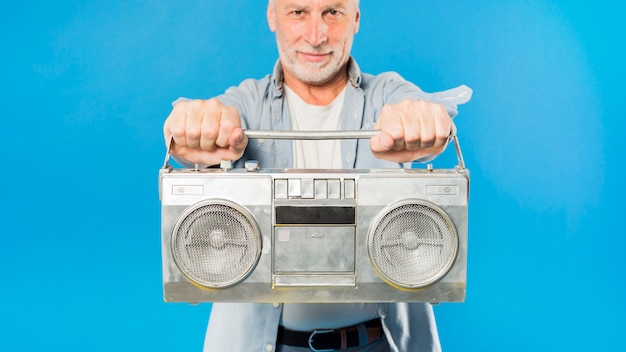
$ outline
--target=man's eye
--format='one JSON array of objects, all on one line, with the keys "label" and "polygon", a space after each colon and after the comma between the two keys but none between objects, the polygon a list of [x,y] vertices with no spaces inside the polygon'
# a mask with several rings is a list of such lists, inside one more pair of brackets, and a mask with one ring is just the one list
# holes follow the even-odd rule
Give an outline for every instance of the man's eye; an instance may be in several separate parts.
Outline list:
[{"label": "man's eye", "polygon": [[343,14],[339,11],[334,9],[330,9],[326,11],[325,14],[330,17],[337,18]]},{"label": "man's eye", "polygon": [[292,14],[297,16],[301,16],[304,12],[301,10],[295,10],[291,12],[293,13]]}]

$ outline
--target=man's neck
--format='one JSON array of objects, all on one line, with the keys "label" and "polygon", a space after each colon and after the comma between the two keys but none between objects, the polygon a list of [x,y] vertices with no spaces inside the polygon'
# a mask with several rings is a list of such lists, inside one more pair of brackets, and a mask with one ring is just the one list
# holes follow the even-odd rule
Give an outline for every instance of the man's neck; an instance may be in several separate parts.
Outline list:
[{"label": "man's neck", "polygon": [[297,79],[294,75],[289,72],[284,71],[284,83],[308,104],[322,106],[329,105],[344,89],[348,81],[347,66],[341,72],[328,82],[317,85],[308,84]]}]

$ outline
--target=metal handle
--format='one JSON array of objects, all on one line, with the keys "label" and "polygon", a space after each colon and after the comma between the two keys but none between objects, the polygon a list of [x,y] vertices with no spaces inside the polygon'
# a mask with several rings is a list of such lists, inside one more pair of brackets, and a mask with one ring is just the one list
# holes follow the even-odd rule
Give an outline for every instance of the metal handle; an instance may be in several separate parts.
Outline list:
[{"label": "metal handle", "polygon": [[[381,131],[375,130],[334,131],[284,131],[262,130],[247,130],[243,132],[249,139],[278,139],[301,140],[328,140],[351,139],[369,139],[379,134]],[[453,134],[449,137],[454,141],[459,166],[461,169],[465,169],[465,165],[457,134]]]},{"label": "metal handle", "polygon": [[[261,130],[245,130],[244,133],[249,139],[278,139],[301,140],[327,140],[350,139],[369,139],[381,133],[377,130],[338,131],[283,131]],[[453,134],[449,137],[454,141],[458,163],[459,169],[465,169],[465,165],[457,134]],[[165,161],[163,167],[167,169],[170,156],[171,147],[174,141],[172,136],[167,146]],[[198,164],[196,164],[196,169],[198,168]]]},{"label": "metal handle", "polygon": [[453,140],[455,145],[456,152],[458,163],[458,167],[463,170],[466,168],[465,165],[464,160],[457,135],[455,134],[454,134],[450,136]]},{"label": "metal handle", "polygon": [[327,140],[350,139],[369,139],[380,133],[380,131],[374,130],[339,131],[283,131],[261,130],[253,131],[251,130],[243,131],[247,137],[251,139],[278,139],[301,140]]},{"label": "metal handle", "polygon": [[162,167],[162,169],[168,169],[169,167],[169,161],[171,154],[171,149],[174,143],[174,138],[175,137],[171,136],[166,146],[166,153],[164,163]]},{"label": "metal handle", "polygon": [[[380,131],[374,130],[335,131],[285,131],[263,130],[244,130],[244,134],[250,139],[263,139],[314,140],[328,140],[351,139],[369,139],[380,133]],[[166,154],[164,164],[162,168],[167,168],[169,164],[169,160],[171,155],[171,148],[174,142],[172,135],[167,146]],[[195,164],[195,168],[198,169],[198,164]]]}]

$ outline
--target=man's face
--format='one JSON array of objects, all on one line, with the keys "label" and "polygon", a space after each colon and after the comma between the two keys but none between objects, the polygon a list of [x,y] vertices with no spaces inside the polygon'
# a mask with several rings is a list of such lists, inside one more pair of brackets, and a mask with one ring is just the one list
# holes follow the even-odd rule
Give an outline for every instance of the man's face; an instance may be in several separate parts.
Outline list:
[{"label": "man's face", "polygon": [[267,15],[270,28],[276,35],[278,49],[282,65],[286,76],[292,75],[297,79],[307,84],[314,85],[322,85],[337,77],[342,71],[349,58],[354,36],[358,32],[360,15],[356,0],[274,0],[274,5],[270,2]]}]

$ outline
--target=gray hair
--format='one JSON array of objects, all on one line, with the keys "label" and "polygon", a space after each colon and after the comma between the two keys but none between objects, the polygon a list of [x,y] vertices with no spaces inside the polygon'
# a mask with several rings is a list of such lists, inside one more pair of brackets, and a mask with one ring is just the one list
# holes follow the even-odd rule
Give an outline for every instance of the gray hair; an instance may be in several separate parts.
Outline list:
[{"label": "gray hair", "polygon": [[[358,9],[359,5],[360,0],[352,0],[355,4]],[[268,0],[268,5],[274,5],[275,0]]]}]

